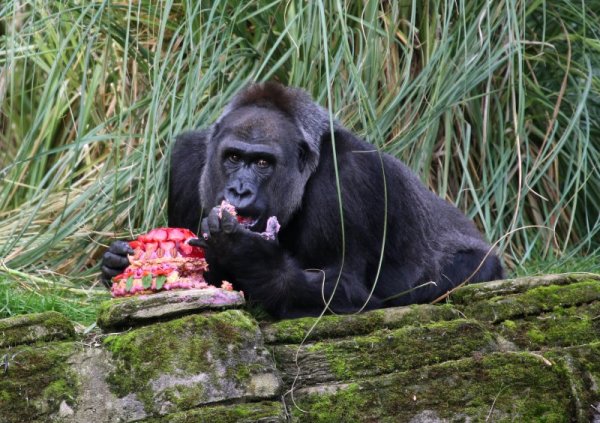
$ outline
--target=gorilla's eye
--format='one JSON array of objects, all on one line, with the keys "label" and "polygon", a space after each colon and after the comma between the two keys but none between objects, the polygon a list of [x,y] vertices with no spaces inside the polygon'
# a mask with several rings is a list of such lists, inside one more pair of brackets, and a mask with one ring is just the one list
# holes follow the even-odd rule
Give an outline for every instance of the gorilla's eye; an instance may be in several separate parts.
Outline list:
[{"label": "gorilla's eye", "polygon": [[235,163],[239,163],[241,160],[240,156],[238,154],[234,153],[229,153],[231,154],[228,154],[227,158],[230,162]]},{"label": "gorilla's eye", "polygon": [[270,166],[270,162],[264,159],[258,159],[256,162],[257,167],[264,169],[269,167]]}]

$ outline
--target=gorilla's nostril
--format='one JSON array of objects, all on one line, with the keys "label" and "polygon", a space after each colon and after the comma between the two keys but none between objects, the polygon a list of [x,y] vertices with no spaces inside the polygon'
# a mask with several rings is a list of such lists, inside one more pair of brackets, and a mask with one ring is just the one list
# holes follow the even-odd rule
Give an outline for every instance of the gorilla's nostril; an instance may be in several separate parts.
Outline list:
[{"label": "gorilla's nostril", "polygon": [[243,182],[239,180],[235,180],[227,188],[227,192],[231,195],[238,198],[244,198],[252,195],[252,190],[248,185],[248,184]]},{"label": "gorilla's nostril", "polygon": [[228,188],[225,193],[225,199],[237,208],[246,208],[252,206],[256,198],[255,192],[250,189],[240,191],[232,188]]},{"label": "gorilla's nostril", "polygon": [[227,193],[233,197],[238,198],[240,199],[249,197],[252,195],[252,191],[248,189],[242,190],[238,190],[234,188],[230,188]]}]

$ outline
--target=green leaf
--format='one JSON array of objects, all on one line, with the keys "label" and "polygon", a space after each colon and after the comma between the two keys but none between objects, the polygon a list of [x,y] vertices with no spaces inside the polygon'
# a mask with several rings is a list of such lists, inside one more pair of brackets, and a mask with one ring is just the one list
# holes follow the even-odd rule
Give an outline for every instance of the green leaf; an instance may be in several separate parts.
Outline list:
[{"label": "green leaf", "polygon": [[125,289],[127,292],[131,291],[133,284],[134,279],[131,275],[127,280],[126,284]]},{"label": "green leaf", "polygon": [[143,276],[142,280],[142,284],[145,289],[149,289],[151,287],[152,283],[152,275],[150,274],[146,274],[148,275]]},{"label": "green leaf", "polygon": [[156,290],[158,290],[162,289],[163,286],[167,279],[166,276],[162,275],[161,275],[156,278]]}]

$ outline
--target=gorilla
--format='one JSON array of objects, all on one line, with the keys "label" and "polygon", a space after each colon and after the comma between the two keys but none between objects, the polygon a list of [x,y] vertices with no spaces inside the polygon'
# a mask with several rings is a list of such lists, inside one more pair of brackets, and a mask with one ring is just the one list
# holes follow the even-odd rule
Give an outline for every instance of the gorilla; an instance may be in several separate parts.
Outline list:
[{"label": "gorilla", "polygon": [[[210,271],[205,275],[207,282],[218,286],[222,280],[228,280],[251,301],[259,304],[274,317],[281,318],[320,315],[326,306],[332,312],[342,313],[431,301],[461,283],[486,281],[503,278],[503,270],[500,260],[475,227],[458,209],[430,192],[408,167],[392,156],[380,152],[335,121],[331,124],[328,112],[317,104],[302,90],[273,83],[264,83],[250,86],[235,96],[217,120],[206,129],[184,133],[177,138],[172,150],[168,207],[168,224],[172,227],[183,227],[204,235],[190,242],[205,248]],[[128,244],[116,240],[104,255],[102,269],[104,282],[121,272],[127,264]],[[274,241],[260,236],[270,216],[276,216],[282,228]],[[220,219],[218,205],[225,199],[236,207],[241,223],[225,211]]]}]

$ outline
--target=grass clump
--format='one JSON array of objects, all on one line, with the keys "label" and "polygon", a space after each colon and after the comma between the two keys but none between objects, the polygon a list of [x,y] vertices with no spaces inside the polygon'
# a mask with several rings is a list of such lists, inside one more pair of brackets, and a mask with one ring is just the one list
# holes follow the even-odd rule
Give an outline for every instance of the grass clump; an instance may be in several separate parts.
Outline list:
[{"label": "grass clump", "polygon": [[512,269],[535,257],[562,257],[567,251],[588,256],[598,253],[600,234],[600,149],[596,140],[600,138],[600,2],[459,0],[382,2],[371,0],[360,2],[279,0],[237,1],[128,2],[94,1],[29,2],[6,0],[0,8],[0,260],[10,269],[28,272],[46,269],[93,280],[100,253],[113,237],[128,237],[166,223],[167,166],[171,142],[178,132],[211,123],[234,93],[252,81],[276,80],[306,89],[318,102],[330,108],[334,116],[366,138],[378,148],[406,161],[433,190],[464,210],[498,246]]},{"label": "grass clump", "polygon": [[93,292],[87,293],[82,290],[78,292],[60,285],[35,288],[24,282],[0,274],[0,319],[22,314],[37,313],[48,311],[56,311],[61,313],[71,320],[87,326],[95,322],[97,309],[101,301],[110,298],[108,293],[93,294]]}]

